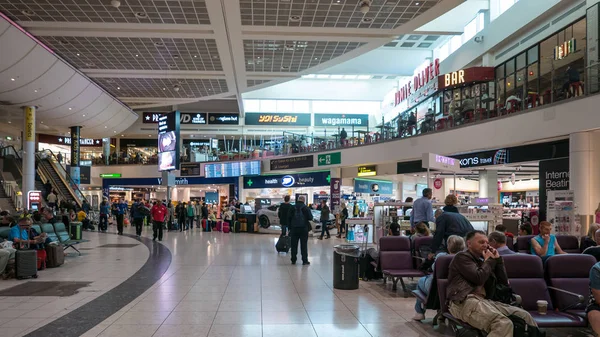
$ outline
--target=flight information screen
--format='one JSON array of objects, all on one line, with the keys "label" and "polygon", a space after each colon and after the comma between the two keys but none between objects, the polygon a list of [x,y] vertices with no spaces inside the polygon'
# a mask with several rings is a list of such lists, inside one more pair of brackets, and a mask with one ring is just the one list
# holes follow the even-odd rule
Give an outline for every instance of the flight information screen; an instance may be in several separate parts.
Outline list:
[{"label": "flight information screen", "polygon": [[216,178],[235,177],[249,175],[260,175],[261,169],[261,161],[251,161],[249,162],[235,162],[221,163],[207,164],[204,166],[205,174],[205,178]]}]

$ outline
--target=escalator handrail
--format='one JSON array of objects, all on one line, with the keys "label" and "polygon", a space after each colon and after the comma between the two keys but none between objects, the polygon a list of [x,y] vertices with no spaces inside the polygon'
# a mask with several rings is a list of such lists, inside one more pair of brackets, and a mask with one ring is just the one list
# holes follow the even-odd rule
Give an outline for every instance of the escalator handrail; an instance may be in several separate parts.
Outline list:
[{"label": "escalator handrail", "polygon": [[12,149],[12,151],[20,161],[21,159],[21,158],[18,151],[12,145],[8,145],[0,148],[0,154],[3,154],[5,149]]},{"label": "escalator handrail", "polygon": [[[61,171],[64,171],[65,175],[63,176],[57,171],[59,177],[65,184],[65,185],[70,192],[72,192],[75,197],[76,202],[80,205],[78,206],[81,207],[84,200],[88,201],[87,200],[81,191],[72,179],[70,175],[62,165],[62,164],[58,165],[54,164],[59,162],[53,152],[49,149],[45,149],[40,151],[35,155],[39,156],[42,152],[54,160],[49,160],[50,164],[56,169],[59,166]],[[65,182],[65,178],[69,180]],[[40,155],[40,160],[42,159]]]}]

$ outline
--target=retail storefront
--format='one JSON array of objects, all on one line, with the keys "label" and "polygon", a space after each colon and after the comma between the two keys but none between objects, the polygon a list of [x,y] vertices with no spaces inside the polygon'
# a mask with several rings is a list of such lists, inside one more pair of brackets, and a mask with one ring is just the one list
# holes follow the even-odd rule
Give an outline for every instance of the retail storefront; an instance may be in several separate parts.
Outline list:
[{"label": "retail storefront", "polygon": [[511,109],[513,104],[519,110],[535,107],[569,98],[584,95],[584,72],[586,65],[586,18],[582,18],[516,56],[497,66],[495,70],[496,76],[497,104]]},{"label": "retail storefront", "polygon": [[[71,143],[71,136],[59,136],[43,134],[38,134],[37,137],[38,141],[37,146],[38,151],[43,150],[50,150],[55,155],[61,154],[65,163],[70,163]],[[81,151],[80,156],[80,160],[85,162],[89,161],[89,165],[94,162],[100,160],[102,153],[102,139],[84,138],[80,138],[80,147]],[[116,141],[117,140],[111,137],[111,152],[114,152]]]}]

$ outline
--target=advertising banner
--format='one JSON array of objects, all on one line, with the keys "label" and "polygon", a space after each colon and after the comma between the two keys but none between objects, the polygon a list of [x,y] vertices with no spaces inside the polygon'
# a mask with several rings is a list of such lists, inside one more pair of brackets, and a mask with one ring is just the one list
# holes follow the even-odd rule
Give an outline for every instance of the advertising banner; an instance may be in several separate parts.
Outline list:
[{"label": "advertising banner", "polygon": [[347,126],[362,127],[368,127],[369,118],[369,114],[330,114],[314,113],[314,126],[338,126],[343,127]]},{"label": "advertising banner", "polygon": [[392,195],[393,193],[393,183],[388,181],[375,180],[359,179],[354,179],[354,192],[361,193],[369,194]]},{"label": "advertising banner", "polygon": [[180,153],[180,111],[173,111],[173,112],[161,115],[159,118],[158,129],[158,171],[170,171],[179,169]]},{"label": "advertising banner", "polygon": [[311,115],[307,113],[245,113],[245,125],[272,125],[295,126],[311,126]]},{"label": "advertising banner", "polygon": [[330,206],[332,213],[335,215],[339,214],[341,210],[341,178],[331,178],[330,181],[330,195],[331,201]]},{"label": "advertising banner", "polygon": [[[179,117],[180,119],[180,124],[189,125],[203,125],[207,124],[207,114],[198,112],[181,112]],[[163,113],[143,112],[143,124],[158,124],[160,120],[160,117],[170,114],[168,113]]]},{"label": "advertising banner", "polygon": [[310,187],[330,186],[330,175],[328,171],[323,172],[314,172],[297,174],[281,175],[272,175],[253,177],[243,177],[244,185],[244,189],[278,188]]},{"label": "advertising banner", "polygon": [[287,158],[270,160],[270,171],[279,170],[302,168],[313,167],[314,155],[307,155],[303,156],[293,157]]},{"label": "advertising banner", "polygon": [[[79,184],[91,184],[91,167],[89,166],[80,166],[79,169]],[[71,172],[71,167],[70,165],[66,165],[68,173],[69,172]],[[72,176],[71,175],[72,181],[76,179]]]},{"label": "advertising banner", "polygon": [[180,176],[200,176],[201,174],[201,167],[200,163],[181,163],[180,166]]},{"label": "advertising banner", "polygon": [[543,221],[547,219],[547,209],[548,191],[560,191],[569,190],[569,176],[570,172],[569,167],[569,158],[559,158],[561,159],[544,160],[539,162],[539,192],[540,220]]},{"label": "advertising banner", "polygon": [[210,113],[208,119],[208,124],[234,125],[238,125],[239,123],[239,116],[238,114],[228,113]]}]

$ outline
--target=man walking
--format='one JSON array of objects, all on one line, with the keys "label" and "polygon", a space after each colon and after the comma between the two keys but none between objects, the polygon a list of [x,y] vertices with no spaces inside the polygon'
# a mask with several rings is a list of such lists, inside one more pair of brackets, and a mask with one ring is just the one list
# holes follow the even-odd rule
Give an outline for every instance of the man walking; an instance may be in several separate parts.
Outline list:
[{"label": "man walking", "polygon": [[124,217],[127,211],[127,205],[122,197],[117,205],[117,229],[118,235],[122,235],[123,231]]},{"label": "man walking", "polygon": [[142,203],[140,199],[138,199],[132,204],[131,209],[131,213],[133,218],[133,222],[135,226],[136,232],[136,237],[140,238],[142,231],[143,225],[143,221],[145,216],[146,215],[141,212],[141,207],[145,207],[143,203]]},{"label": "man walking", "polygon": [[330,210],[327,204],[327,200],[322,200],[321,203],[321,214],[320,218],[321,226],[321,234],[318,240],[322,240],[325,233],[327,233],[327,235],[326,239],[330,239],[330,235],[328,227],[330,214]]},{"label": "man walking", "polygon": [[300,242],[303,265],[309,265],[307,249],[308,234],[310,226],[309,221],[313,219],[312,213],[305,204],[305,196],[299,196],[294,208],[293,207],[289,213],[288,223],[290,224],[291,242],[291,263],[296,264],[298,245],[298,239]]},{"label": "man walking", "polygon": [[158,241],[162,241],[163,233],[163,224],[168,213],[167,208],[163,205],[162,200],[158,199],[156,203],[152,208],[151,213],[153,221],[153,241],[155,241],[158,237]]},{"label": "man walking", "polygon": [[282,230],[281,236],[286,236],[289,231],[288,226],[289,228],[289,213],[293,208],[293,207],[290,203],[290,197],[291,196],[287,195],[285,196],[284,197],[284,201],[280,206],[278,210],[278,215],[280,222]]},{"label": "man walking", "polygon": [[196,217],[196,228],[201,228],[202,212],[202,206],[200,202],[201,201],[196,201],[194,206],[194,210]]},{"label": "man walking", "polygon": [[428,223],[430,222],[434,222],[435,220],[433,212],[431,200],[432,198],[432,188],[425,188],[422,193],[422,197],[414,201],[412,210],[410,218],[410,222],[411,228],[414,228],[417,223],[424,222]]}]

